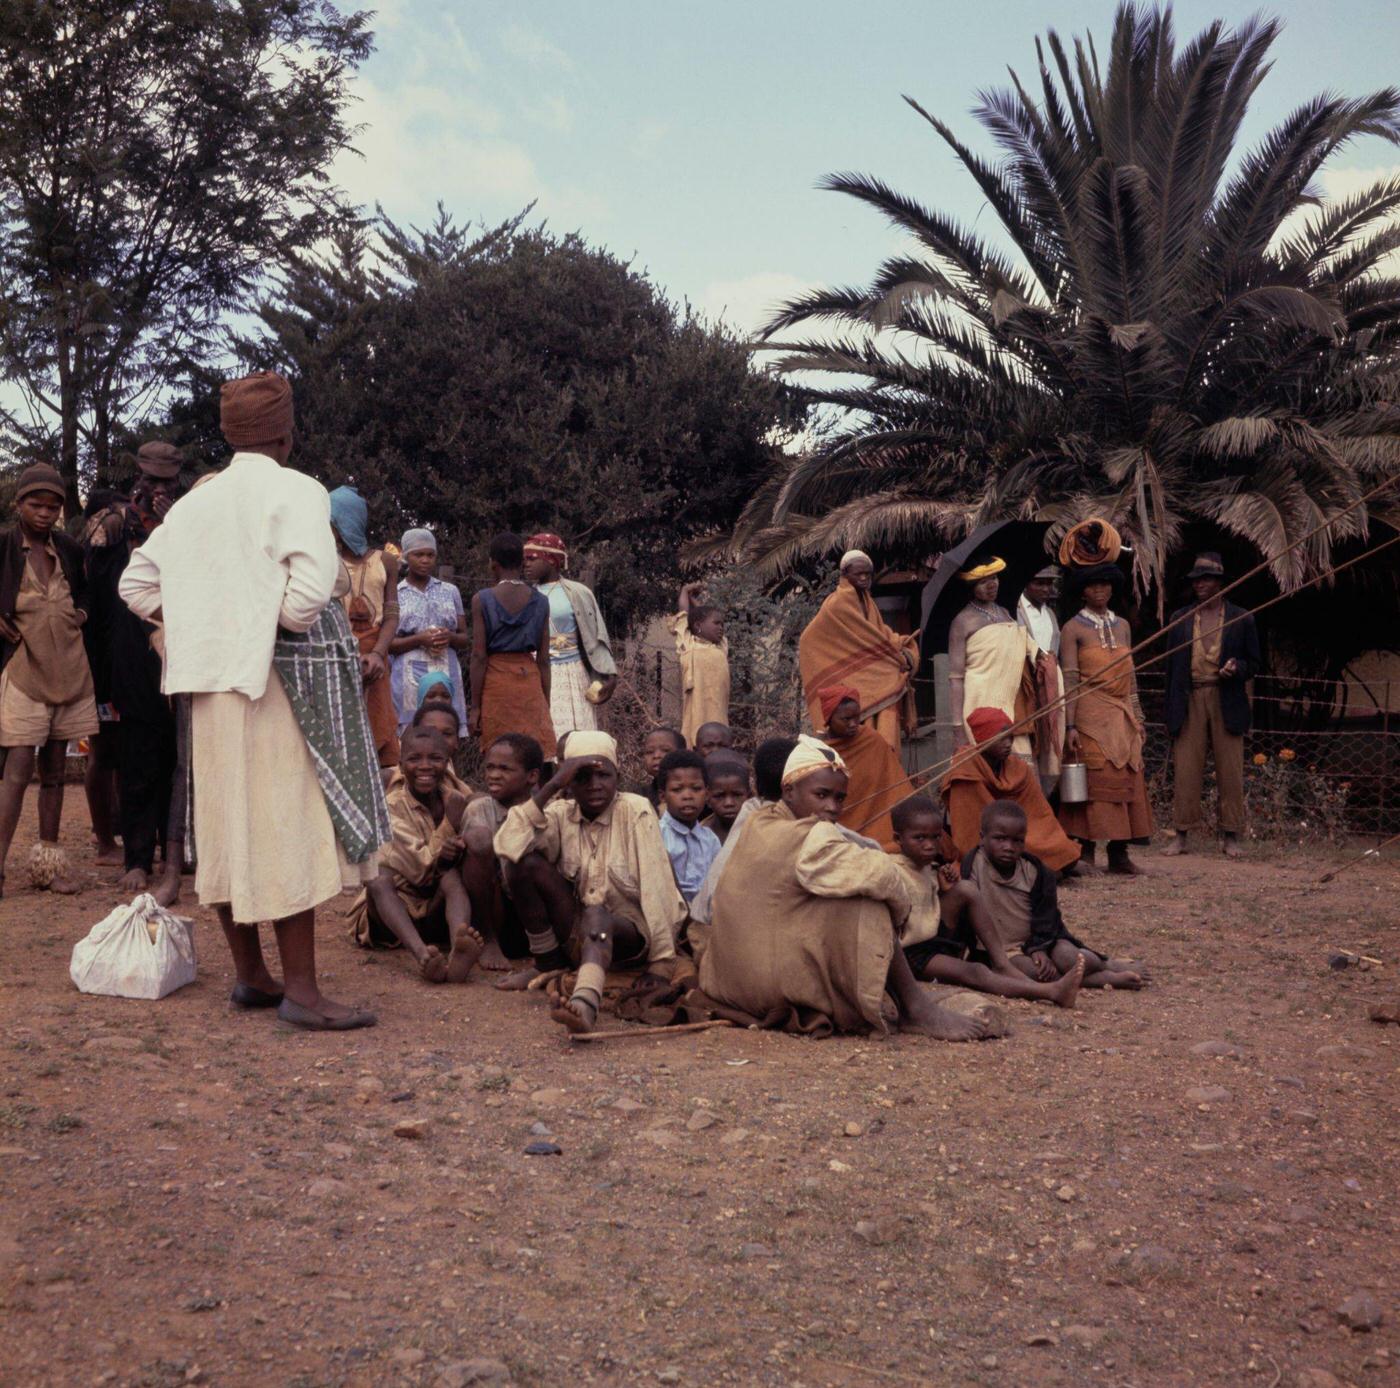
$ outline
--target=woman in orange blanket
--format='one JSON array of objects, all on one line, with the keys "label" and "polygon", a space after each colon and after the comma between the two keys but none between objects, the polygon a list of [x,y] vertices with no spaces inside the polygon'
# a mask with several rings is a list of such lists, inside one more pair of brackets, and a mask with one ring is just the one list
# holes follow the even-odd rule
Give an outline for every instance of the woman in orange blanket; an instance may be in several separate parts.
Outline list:
[{"label": "woman in orange blanket", "polygon": [[1128,855],[1129,843],[1147,843],[1154,829],[1143,769],[1143,721],[1131,652],[1132,638],[1128,623],[1111,610],[1110,601],[1124,587],[1124,575],[1115,563],[1104,563],[1071,572],[1070,581],[1082,597],[1083,607],[1062,629],[1061,660],[1068,697],[1066,708],[1066,761],[1083,761],[1087,772],[1088,802],[1060,807],[1060,821],[1066,832],[1082,844],[1081,870],[1094,871],[1096,841],[1108,840],[1108,871],[1128,875],[1142,872]]},{"label": "woman in orange blanket", "polygon": [[895,841],[891,813],[895,805],[914,792],[898,756],[872,727],[860,723],[860,695],[853,686],[836,685],[818,691],[826,731],[824,737],[845,762],[848,778],[847,806],[836,822],[881,843],[889,852],[895,849]]},{"label": "woman in orange blanket", "polygon": [[980,707],[965,719],[980,750],[971,746],[962,751],[940,784],[952,835],[961,859],[981,843],[981,811],[993,801],[1011,800],[1023,809],[1027,820],[1025,849],[1053,871],[1061,871],[1078,862],[1081,849],[1066,835],[1047,802],[1034,766],[1013,753],[1013,738],[1004,732],[1014,724],[1000,708]]},{"label": "woman in orange blanket", "polygon": [[874,566],[868,555],[855,549],[842,556],[838,585],[803,632],[799,642],[799,662],[804,693],[813,727],[821,727],[825,720],[821,714],[820,691],[830,685],[849,685],[858,691],[861,722],[869,722],[895,753],[899,751],[901,726],[908,737],[917,726],[910,682],[917,665],[917,635],[899,636],[885,623],[870,593],[874,578]]}]

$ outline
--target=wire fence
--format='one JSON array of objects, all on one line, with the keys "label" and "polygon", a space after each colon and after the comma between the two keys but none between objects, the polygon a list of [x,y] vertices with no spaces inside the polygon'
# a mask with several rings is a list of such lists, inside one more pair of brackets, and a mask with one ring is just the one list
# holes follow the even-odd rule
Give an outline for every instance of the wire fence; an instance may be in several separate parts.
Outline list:
[{"label": "wire fence", "polygon": [[[1378,836],[1400,832],[1400,681],[1359,682],[1265,675],[1252,681],[1253,727],[1245,739],[1245,784],[1249,831],[1253,837],[1302,841],[1334,841],[1349,835]],[[652,727],[679,725],[681,685],[668,640],[646,637],[629,642],[622,683],[607,713],[607,725],[619,741],[624,763],[638,764],[642,740]],[[750,751],[764,736],[793,733],[805,726],[806,709],[796,679],[757,690],[736,685],[731,701],[731,721],[738,746]],[[1165,675],[1160,669],[1142,673],[1139,688],[1146,722],[1145,773],[1159,827],[1171,825],[1171,742],[1164,721]],[[1214,770],[1208,765],[1205,790],[1208,820],[1215,796]],[[932,679],[920,678],[926,698],[931,693]]]}]

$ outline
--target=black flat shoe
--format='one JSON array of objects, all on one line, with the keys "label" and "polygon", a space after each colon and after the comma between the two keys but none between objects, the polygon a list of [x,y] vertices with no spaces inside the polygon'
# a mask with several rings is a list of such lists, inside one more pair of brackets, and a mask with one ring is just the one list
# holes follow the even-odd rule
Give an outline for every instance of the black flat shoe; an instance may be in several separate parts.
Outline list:
[{"label": "black flat shoe", "polygon": [[233,989],[230,996],[230,1001],[233,1006],[244,1009],[263,1009],[277,1006],[283,1001],[283,994],[279,992],[268,992],[240,982]]},{"label": "black flat shoe", "polygon": [[278,1007],[278,1017],[283,1021],[303,1029],[318,1031],[342,1031],[374,1026],[377,1022],[376,1014],[368,1011],[355,1011],[342,1018],[334,1018],[314,1011],[289,999],[283,998]]}]

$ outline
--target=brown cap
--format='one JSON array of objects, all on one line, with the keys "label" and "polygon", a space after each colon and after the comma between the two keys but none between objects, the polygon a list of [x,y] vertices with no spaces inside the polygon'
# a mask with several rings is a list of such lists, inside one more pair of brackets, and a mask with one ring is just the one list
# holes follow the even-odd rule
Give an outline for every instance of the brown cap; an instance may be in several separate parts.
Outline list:
[{"label": "brown cap", "polygon": [[144,475],[161,480],[173,480],[178,476],[184,464],[184,458],[179,449],[164,441],[152,441],[141,445],[136,458],[138,468]]},{"label": "brown cap", "polygon": [[294,423],[294,411],[291,386],[280,374],[263,372],[223,384],[219,404],[221,429],[227,442],[234,447],[273,442],[292,437]]},{"label": "brown cap", "polygon": [[49,492],[57,495],[60,501],[66,501],[67,492],[65,483],[58,471],[48,464],[36,463],[23,470],[19,477],[15,492],[16,502],[35,492]]}]

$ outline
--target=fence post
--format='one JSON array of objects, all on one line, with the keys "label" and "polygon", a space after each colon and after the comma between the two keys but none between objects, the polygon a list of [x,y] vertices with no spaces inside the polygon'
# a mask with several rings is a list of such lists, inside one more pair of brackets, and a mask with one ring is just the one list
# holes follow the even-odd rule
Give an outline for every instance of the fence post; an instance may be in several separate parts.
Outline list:
[{"label": "fence post", "polygon": [[1389,827],[1387,815],[1388,789],[1392,766],[1392,748],[1389,735],[1390,731],[1390,716],[1392,697],[1392,683],[1388,679],[1385,684],[1382,718],[1382,749],[1381,778],[1378,793],[1378,822],[1376,827],[1378,835],[1384,835]]}]

